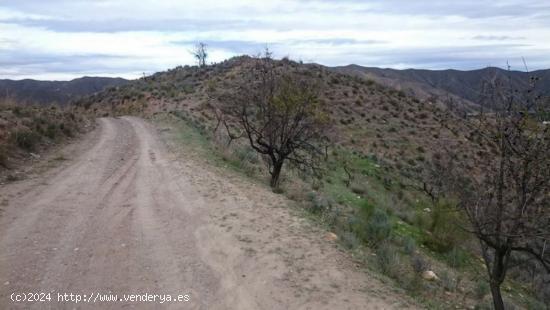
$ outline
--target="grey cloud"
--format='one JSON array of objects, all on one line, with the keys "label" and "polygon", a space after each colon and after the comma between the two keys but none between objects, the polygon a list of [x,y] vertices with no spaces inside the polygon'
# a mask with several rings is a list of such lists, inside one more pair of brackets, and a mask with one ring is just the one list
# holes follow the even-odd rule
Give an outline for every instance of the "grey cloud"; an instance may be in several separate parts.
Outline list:
[{"label": "grey cloud", "polygon": [[[550,11],[550,4],[539,0],[522,0],[509,1],[505,4],[500,4],[496,1],[478,0],[445,1],[437,0],[416,1],[404,0],[373,0],[366,3],[373,4],[374,7],[366,9],[365,12],[376,13],[388,13],[410,15],[445,16],[454,15],[463,16],[469,18],[513,17],[536,16],[541,13]],[[366,2],[358,0],[343,0],[347,2],[364,3]]]},{"label": "grey cloud", "polygon": [[[512,64],[517,63],[518,68],[522,66],[521,59],[521,52],[518,48],[528,47],[527,45],[515,44],[491,44],[491,45],[460,47],[424,48],[398,49],[379,51],[356,51],[339,55],[337,59],[326,61],[334,61],[334,65],[344,65],[349,63],[349,62],[367,66],[386,67],[398,67],[436,69],[447,69],[451,68],[466,69],[476,69],[488,66],[493,66],[504,67],[509,60]],[[539,65],[544,64],[545,58],[543,53],[538,53],[528,60],[533,68],[543,68]],[[344,58],[348,63],[339,63]]]},{"label": "grey cloud", "polygon": [[90,62],[99,62],[103,60],[110,60],[124,59],[128,58],[125,56],[102,54],[84,54],[66,55],[50,54],[34,53],[8,49],[0,49],[0,65],[34,65],[49,64],[63,62],[72,64]]},{"label": "grey cloud", "polygon": [[478,35],[471,38],[475,40],[486,41],[499,41],[518,40],[525,40],[525,37],[516,37],[506,36],[488,35]]},{"label": "grey cloud", "polygon": [[387,42],[379,40],[360,40],[345,38],[323,39],[309,39],[305,38],[300,40],[288,40],[281,43],[263,42],[240,40],[191,40],[173,41],[172,44],[181,45],[193,45],[197,43],[197,41],[201,41],[206,44],[211,48],[218,49],[225,49],[237,54],[254,54],[261,51],[266,47],[274,48],[297,45],[314,44],[340,46],[359,45],[384,44]]},{"label": "grey cloud", "polygon": [[0,50],[0,75],[23,75],[45,73],[75,73],[75,71],[85,74],[111,73],[115,74],[125,70],[129,72],[134,70],[133,66],[123,67],[125,66],[112,66],[119,60],[128,58],[123,56],[99,54],[73,55],[41,54],[25,52],[18,52],[7,50]]},{"label": "grey cloud", "polygon": [[135,19],[97,20],[74,20],[52,19],[5,19],[1,22],[31,27],[39,27],[58,32],[95,32],[108,33],[134,31],[158,31],[162,32],[181,31],[205,31],[221,29],[230,29],[235,30],[253,27],[260,27],[261,25],[255,22],[227,20],[189,19],[173,19],[157,20]]},{"label": "grey cloud", "polygon": [[[329,65],[347,64],[351,62],[365,65],[394,67],[401,66],[435,69],[457,68],[462,69],[473,69],[490,65],[503,67],[507,60],[526,58],[532,68],[548,68],[548,48],[536,50],[538,45],[547,47],[535,41],[533,45],[508,43],[530,43],[526,37],[507,35],[506,30],[517,25],[525,25],[527,31],[548,31],[550,27],[550,3],[543,0],[508,0],[499,4],[495,1],[479,0],[444,1],[440,0],[413,1],[407,0],[300,0],[297,5],[287,7],[281,6],[268,12],[254,5],[244,6],[237,2],[234,7],[220,18],[206,15],[179,14],[185,8],[179,7],[179,11],[167,12],[165,17],[158,9],[154,15],[140,9],[133,15],[101,5],[115,3],[117,8],[132,4],[130,0],[121,1],[103,0],[48,0],[2,0],[0,7],[21,13],[15,16],[30,16],[25,18],[10,18],[0,22],[45,29],[55,32],[89,32],[112,33],[133,31],[184,32],[188,38],[211,38],[213,33],[222,38],[225,32],[233,34],[251,30],[268,30],[272,31],[305,30],[314,32],[317,36],[283,40],[269,46],[279,55],[304,55],[308,59]],[[480,25],[478,30],[462,36],[469,40],[475,40],[480,44],[464,47],[437,47],[438,41],[431,48],[395,48],[390,37],[387,42],[379,40],[359,40],[347,37],[315,39],[332,31],[359,31],[363,24],[362,13],[386,15],[405,19],[409,16],[421,16],[420,21],[441,18],[441,27],[459,26],[463,24],[444,21],[442,17],[459,16],[477,20],[465,22],[469,27]],[[154,67],[155,59],[143,59],[134,55],[118,56],[99,54],[73,55],[61,55],[26,51],[22,45],[17,50],[5,48],[17,42],[0,38],[0,76],[6,72],[59,72],[63,73],[86,72],[120,73],[140,71],[152,72],[165,69]],[[266,42],[252,41],[243,35],[242,40],[205,40],[212,51],[219,50],[233,54],[258,54],[271,39],[266,37]],[[193,45],[195,40],[168,42],[173,45]],[[352,13],[353,18],[344,20],[338,16],[349,16],[342,13]],[[50,17],[46,18],[31,17],[31,13]],[[305,12],[307,16],[319,16],[319,18],[300,18]],[[194,12],[190,4],[189,12]]]},{"label": "grey cloud", "polygon": [[329,39],[314,39],[292,40],[288,41],[288,44],[294,45],[295,44],[317,44],[338,45],[357,45],[361,44],[361,45],[384,44],[388,42],[380,40],[361,40],[345,38],[331,38]]}]

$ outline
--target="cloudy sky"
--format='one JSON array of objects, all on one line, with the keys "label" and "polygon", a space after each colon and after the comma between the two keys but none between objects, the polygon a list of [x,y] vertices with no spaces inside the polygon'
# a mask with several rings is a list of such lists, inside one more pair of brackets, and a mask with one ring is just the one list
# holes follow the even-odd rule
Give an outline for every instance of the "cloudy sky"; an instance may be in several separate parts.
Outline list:
[{"label": "cloudy sky", "polygon": [[523,70],[522,57],[526,59],[530,69],[550,68],[550,0],[456,0],[450,1],[427,0],[423,1],[403,0],[294,0],[190,1],[158,0],[0,0],[0,78],[69,79],[85,75],[94,76],[117,76],[132,78],[184,64],[195,64],[189,52],[195,42],[202,41],[209,45],[210,61],[215,62],[240,54],[256,54],[268,44],[277,57],[289,56],[293,59],[330,65],[344,65],[352,63],[368,66],[399,68],[456,69],[472,69],[490,66],[505,67],[508,60],[514,69]]}]

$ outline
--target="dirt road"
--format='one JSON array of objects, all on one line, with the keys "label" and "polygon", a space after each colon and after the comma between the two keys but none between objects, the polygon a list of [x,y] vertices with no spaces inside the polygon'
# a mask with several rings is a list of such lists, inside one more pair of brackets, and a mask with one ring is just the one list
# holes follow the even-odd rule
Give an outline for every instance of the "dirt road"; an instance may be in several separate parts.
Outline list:
[{"label": "dirt road", "polygon": [[[290,214],[284,199],[258,185],[248,184],[220,174],[167,148],[151,125],[139,118],[100,119],[98,128],[76,144],[69,147],[63,153],[67,159],[60,166],[32,178],[0,187],[0,309],[116,309],[125,308],[148,309],[380,309],[405,308],[405,301],[378,281],[359,271],[347,255],[339,250],[334,243],[323,239],[323,232],[306,221]],[[12,302],[13,293],[50,293],[51,301],[35,302]],[[143,302],[126,300],[129,294],[141,294],[137,298],[144,298],[145,294],[167,295],[183,300],[160,303],[162,296],[156,296],[155,301]],[[59,294],[80,294],[81,302],[59,300]],[[104,298],[117,294],[117,301],[101,302],[96,298]]]}]

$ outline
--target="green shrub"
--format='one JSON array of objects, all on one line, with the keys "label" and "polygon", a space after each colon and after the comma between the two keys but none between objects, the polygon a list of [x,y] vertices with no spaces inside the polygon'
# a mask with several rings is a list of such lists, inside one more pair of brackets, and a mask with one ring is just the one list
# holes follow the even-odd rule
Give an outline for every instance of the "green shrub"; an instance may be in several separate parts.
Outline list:
[{"label": "green shrub", "polygon": [[320,213],[326,212],[327,210],[331,209],[332,205],[332,202],[327,198],[323,196],[318,196],[318,198],[314,200],[312,207],[315,212]]},{"label": "green shrub", "polygon": [[46,125],[47,123],[46,119],[42,118],[44,117],[38,116],[34,116],[32,120],[34,124],[39,125]]},{"label": "green shrub", "polygon": [[35,132],[28,129],[22,129],[12,132],[11,138],[17,146],[25,150],[29,151],[33,151],[36,147],[40,140],[40,135]]},{"label": "green shrub", "polygon": [[55,139],[57,133],[56,126],[53,124],[49,124],[46,129],[45,133],[44,133],[47,137],[51,139]]},{"label": "green shrub", "polygon": [[257,154],[252,148],[248,147],[242,147],[244,148],[239,148],[235,151],[237,157],[240,162],[245,163],[257,164],[259,161]]},{"label": "green shrub", "polygon": [[307,193],[307,197],[308,201],[313,202],[316,198],[318,194],[314,191],[311,191]]},{"label": "green shrub", "polygon": [[459,223],[463,222],[461,215],[458,211],[453,208],[453,204],[447,201],[443,201],[433,206],[434,207],[429,214],[431,218],[431,223],[429,229],[429,233],[424,236],[423,243],[430,249],[439,253],[447,253],[464,242],[467,238],[466,232],[460,228]]},{"label": "green shrub", "polygon": [[[67,126],[63,126],[61,129],[64,135],[68,137],[73,137],[73,129],[71,127]],[[62,123],[60,126],[60,128],[62,124],[63,125]]]},{"label": "green shrub", "polygon": [[422,210],[416,210],[413,221],[412,223],[416,226],[424,230],[427,230],[431,225],[431,220],[430,215]]},{"label": "green shrub", "polygon": [[445,255],[445,259],[451,267],[456,268],[461,268],[467,265],[469,260],[468,253],[460,248],[455,246],[446,254]]},{"label": "green shrub", "polygon": [[479,299],[483,299],[489,292],[489,286],[487,282],[481,279],[476,282],[476,285],[474,289],[474,293],[475,297]]},{"label": "green shrub", "polygon": [[419,274],[415,274],[407,281],[409,282],[404,284],[405,287],[409,292],[418,293],[424,290],[425,290],[425,282]]},{"label": "green shrub", "polygon": [[398,276],[399,272],[400,260],[398,252],[393,245],[385,241],[376,251],[377,262],[381,272],[386,275],[394,278]]},{"label": "green shrub", "polygon": [[420,274],[425,271],[430,269],[430,265],[428,261],[427,261],[420,255],[413,255],[411,258],[411,266],[414,272],[418,274]]},{"label": "green shrub", "polygon": [[363,240],[366,241],[367,239],[365,235],[365,229],[364,229],[366,224],[364,220],[359,216],[355,215],[349,215],[346,219],[346,230],[352,231],[353,232],[359,237]]},{"label": "green shrub", "polygon": [[489,301],[483,301],[476,305],[474,309],[477,310],[493,310],[493,307],[491,302]]},{"label": "green shrub", "polygon": [[404,252],[407,254],[412,255],[416,250],[416,242],[412,237],[408,236],[406,236],[403,241]]},{"label": "green shrub", "polygon": [[183,86],[183,92],[186,94],[190,94],[194,92],[193,86],[188,84],[187,84]]},{"label": "green shrub", "polygon": [[390,237],[392,230],[392,225],[389,217],[387,213],[383,210],[379,209],[375,209],[373,213],[370,217],[365,228],[366,236],[368,238],[368,242],[375,246],[379,244]]},{"label": "green shrub", "polygon": [[324,221],[331,227],[335,227],[339,229],[343,229],[344,228],[341,224],[342,213],[340,209],[338,208],[333,208],[324,214]]},{"label": "green shrub", "polygon": [[313,213],[319,214],[324,213],[332,208],[333,202],[329,199],[323,196],[316,192],[312,191],[312,192],[308,193],[307,197],[311,204],[309,209]]},{"label": "green shrub", "polygon": [[441,283],[443,287],[446,291],[453,292],[455,291],[458,285],[458,281],[457,280],[453,278],[451,274],[445,270],[440,273],[440,277]]},{"label": "green shrub", "polygon": [[342,243],[345,247],[349,249],[353,249],[357,248],[360,244],[361,242],[359,238],[352,232],[347,231],[342,234],[341,235],[341,239]]},{"label": "green shrub", "polygon": [[13,107],[12,111],[14,115],[20,117],[24,117],[28,115],[28,114],[23,108],[19,106],[14,106],[16,107]]},{"label": "green shrub", "polygon": [[530,298],[527,302],[527,308],[530,310],[546,310],[549,308],[542,302],[537,300],[531,299]]}]

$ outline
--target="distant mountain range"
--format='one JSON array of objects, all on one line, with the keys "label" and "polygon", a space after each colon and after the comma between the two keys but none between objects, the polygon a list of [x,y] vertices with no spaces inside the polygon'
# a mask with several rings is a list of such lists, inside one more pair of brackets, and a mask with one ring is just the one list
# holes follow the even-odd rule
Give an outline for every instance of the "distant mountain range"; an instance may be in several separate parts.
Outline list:
[{"label": "distant mountain range", "polygon": [[51,103],[66,104],[79,97],[90,95],[94,93],[99,92],[110,86],[119,86],[127,83],[129,81],[121,78],[91,77],[84,77],[68,81],[41,81],[28,79],[22,80],[0,80],[0,98],[7,96],[15,99],[19,102],[26,103],[31,103],[46,104]]},{"label": "distant mountain range", "polygon": [[451,98],[462,103],[462,107],[468,110],[476,109],[483,93],[482,89],[484,82],[500,79],[504,81],[511,81],[512,88],[526,91],[531,76],[540,77],[535,90],[542,95],[550,95],[550,70],[541,70],[529,72],[509,71],[493,67],[470,71],[448,70],[430,70],[410,69],[404,70],[386,69],[349,65],[341,67],[331,68],[338,72],[374,80],[384,85],[398,89],[422,99],[434,97],[444,100]]}]

